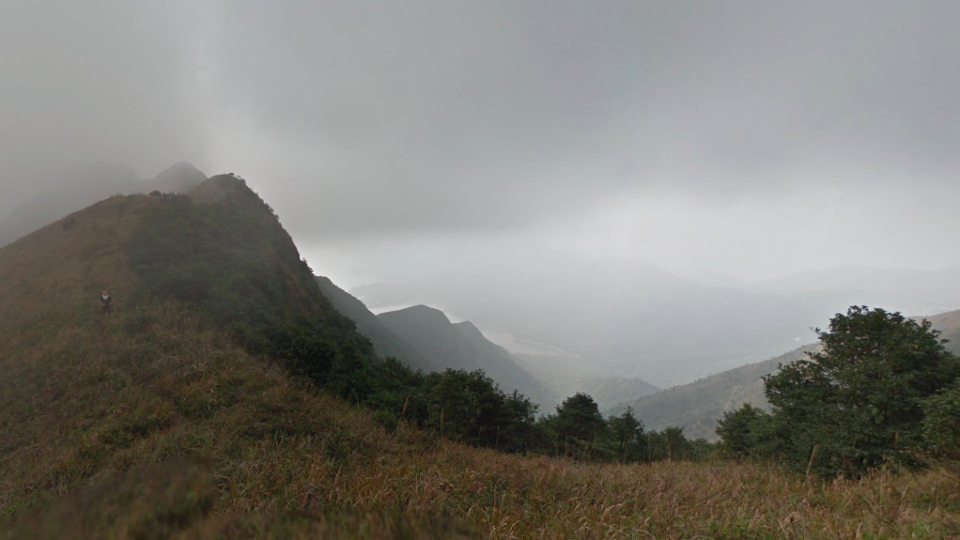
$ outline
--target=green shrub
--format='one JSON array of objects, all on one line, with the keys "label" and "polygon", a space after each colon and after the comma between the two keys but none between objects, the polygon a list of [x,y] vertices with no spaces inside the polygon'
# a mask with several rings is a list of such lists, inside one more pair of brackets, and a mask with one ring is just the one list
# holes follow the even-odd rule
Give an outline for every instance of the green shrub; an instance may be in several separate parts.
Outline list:
[{"label": "green shrub", "polygon": [[925,400],[923,406],[926,416],[923,422],[923,432],[926,439],[936,453],[944,457],[955,459],[960,458],[960,386],[954,386],[939,393]]},{"label": "green shrub", "polygon": [[923,423],[925,414],[923,401],[955,383],[960,375],[960,360],[944,348],[944,342],[928,321],[919,322],[881,309],[853,306],[844,314],[838,314],[831,320],[829,332],[819,332],[822,350],[802,360],[782,367],[779,373],[764,378],[767,397],[773,407],[773,429],[778,439],[778,456],[799,470],[810,469],[823,476],[859,476],[870,470],[891,462],[913,467],[923,465],[916,456],[926,445]]}]

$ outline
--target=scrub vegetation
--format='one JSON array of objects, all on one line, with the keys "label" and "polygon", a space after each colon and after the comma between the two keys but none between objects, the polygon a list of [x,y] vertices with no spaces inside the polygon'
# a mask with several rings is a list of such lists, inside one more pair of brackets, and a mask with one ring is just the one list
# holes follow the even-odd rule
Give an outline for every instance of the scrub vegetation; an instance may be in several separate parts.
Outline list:
[{"label": "scrub vegetation", "polygon": [[856,477],[886,465],[916,469],[927,465],[932,458],[955,456],[956,428],[960,423],[956,386],[960,380],[960,359],[945,348],[945,342],[927,319],[920,322],[884,310],[855,306],[831,319],[829,331],[818,331],[821,347],[803,359],[786,364],[777,373],[763,377],[766,395],[773,408],[771,415],[749,404],[725,416],[718,428],[722,450],[735,457],[771,460],[827,477],[837,476]]},{"label": "scrub vegetation", "polygon": [[[120,537],[125,538],[295,538],[329,537],[404,538],[948,538],[960,535],[960,471],[948,462],[928,462],[926,467],[908,471],[889,461],[855,476],[832,478],[801,474],[771,461],[723,459],[710,446],[684,439],[681,430],[647,433],[630,413],[603,420],[589,395],[573,395],[553,414],[540,418],[523,396],[504,394],[479,372],[424,374],[373,355],[371,346],[320,294],[311,274],[268,207],[234,178],[212,178],[194,200],[161,195],[111,198],[71,217],[71,227],[53,224],[0,251],[0,538]],[[931,433],[949,431],[952,393],[923,405],[938,420],[924,425]],[[96,296],[106,288],[115,299],[113,314],[101,316]]]}]

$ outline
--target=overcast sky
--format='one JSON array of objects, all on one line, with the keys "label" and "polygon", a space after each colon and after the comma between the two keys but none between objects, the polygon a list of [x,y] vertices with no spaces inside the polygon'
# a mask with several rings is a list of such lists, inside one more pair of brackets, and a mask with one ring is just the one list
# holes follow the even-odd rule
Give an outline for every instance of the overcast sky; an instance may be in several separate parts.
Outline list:
[{"label": "overcast sky", "polygon": [[840,264],[892,267],[934,268],[960,264],[955,232],[960,230],[960,32],[960,2],[944,1],[526,1],[284,2],[188,0],[155,2],[5,0],[0,5],[0,213],[40,190],[48,170],[75,160],[111,160],[130,164],[146,177],[179,160],[189,160],[207,173],[240,173],[277,211],[314,268],[344,286],[421,275],[482,253],[522,263],[523,257],[550,248],[580,256],[609,255],[643,258],[686,276],[723,272],[754,280]]}]

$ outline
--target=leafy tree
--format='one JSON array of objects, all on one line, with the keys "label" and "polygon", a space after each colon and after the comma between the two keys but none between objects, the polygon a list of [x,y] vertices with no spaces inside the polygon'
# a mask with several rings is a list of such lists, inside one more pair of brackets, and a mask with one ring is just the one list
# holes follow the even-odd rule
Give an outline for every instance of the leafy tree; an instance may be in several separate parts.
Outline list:
[{"label": "leafy tree", "polygon": [[666,426],[662,432],[653,431],[646,433],[647,455],[648,461],[677,460],[698,460],[704,458],[712,450],[712,446],[704,440],[690,441],[684,435],[681,427],[673,426]]},{"label": "leafy tree", "polygon": [[598,437],[605,432],[607,426],[600,412],[597,404],[590,395],[578,393],[573,396],[567,398],[557,407],[555,416],[552,420],[557,441],[564,452],[578,454],[580,450],[586,451],[594,447]]},{"label": "leafy tree", "polygon": [[427,422],[429,407],[427,377],[420,371],[413,371],[394,357],[387,357],[380,363],[374,365],[370,371],[372,379],[371,385],[374,390],[365,403],[369,407],[382,412],[381,418],[392,418],[391,425],[396,421],[403,420],[421,426]]},{"label": "leafy tree", "polygon": [[433,373],[428,376],[430,408],[428,425],[443,434],[455,439],[465,440],[478,432],[478,422],[481,412],[480,397],[470,390],[471,376],[467,371],[449,369],[442,373]]},{"label": "leafy tree", "polygon": [[953,459],[960,459],[960,384],[947,389],[925,400],[923,406],[926,416],[923,422],[923,432],[926,439],[935,451],[942,456]]},{"label": "leafy tree", "polygon": [[718,446],[719,450],[725,455],[740,459],[755,457],[762,457],[768,455],[773,435],[771,428],[772,416],[746,402],[741,408],[734,411],[725,412],[723,419],[718,422],[716,433],[721,439]]},{"label": "leafy tree", "polygon": [[495,444],[496,448],[514,452],[527,451],[534,443],[537,406],[515,389],[510,395],[506,396],[504,403],[506,421],[502,427],[498,428],[497,440]]},{"label": "leafy tree", "polygon": [[683,459],[690,461],[700,462],[708,459],[715,454],[716,445],[708,441],[704,438],[698,438],[693,440],[687,440],[684,445]]},{"label": "leafy tree", "polygon": [[647,459],[647,449],[643,423],[635,417],[632,407],[628,407],[620,416],[610,418],[608,422],[610,437],[615,446],[615,454],[625,461],[638,461]]},{"label": "leafy tree", "polygon": [[681,427],[673,426],[669,426],[663,429],[663,437],[665,448],[666,460],[682,460],[685,455],[686,439],[683,434]]},{"label": "leafy tree", "polygon": [[822,350],[805,359],[782,367],[779,373],[764,378],[767,398],[774,407],[775,428],[789,440],[784,457],[796,466],[805,467],[809,461],[820,474],[855,476],[890,459],[914,466],[913,450],[923,445],[921,426],[924,415],[921,402],[956,381],[960,373],[958,359],[947,351],[928,321],[918,322],[881,310],[855,306],[831,319],[829,332],[818,332]]}]

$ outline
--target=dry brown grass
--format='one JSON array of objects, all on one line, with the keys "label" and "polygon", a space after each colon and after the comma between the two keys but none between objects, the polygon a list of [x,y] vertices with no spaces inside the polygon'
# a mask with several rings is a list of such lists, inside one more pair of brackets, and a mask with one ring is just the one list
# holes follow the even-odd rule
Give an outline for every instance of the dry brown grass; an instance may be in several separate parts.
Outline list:
[{"label": "dry brown grass", "polygon": [[[810,483],[771,467],[718,462],[705,464],[671,463],[626,466],[580,463],[542,457],[510,456],[441,441],[405,427],[388,434],[366,413],[294,383],[266,359],[252,357],[201,326],[177,305],[132,306],[124,296],[135,284],[116,248],[136,221],[137,207],[151,202],[144,198],[114,199],[77,216],[77,226],[66,231],[56,224],[0,252],[0,517],[14,515],[16,523],[63,522],[82,514],[94,525],[113,499],[83,494],[106,492],[97,485],[132,486],[123,476],[182,456],[205,455],[211,465],[209,505],[177,522],[176,531],[185,538],[307,537],[364,534],[370,537],[436,538],[470,534],[457,523],[476,524],[491,538],[634,538],[679,539],[960,538],[960,476],[944,467],[916,474],[879,473],[863,480]],[[138,488],[130,510],[112,514],[125,524],[162,522],[151,511],[173,504],[144,504],[151,490]],[[170,486],[204,485],[197,470],[186,465],[169,474]],[[101,318],[95,295],[106,286],[116,295],[115,314]],[[122,537],[152,537],[129,527],[110,529]]]}]

